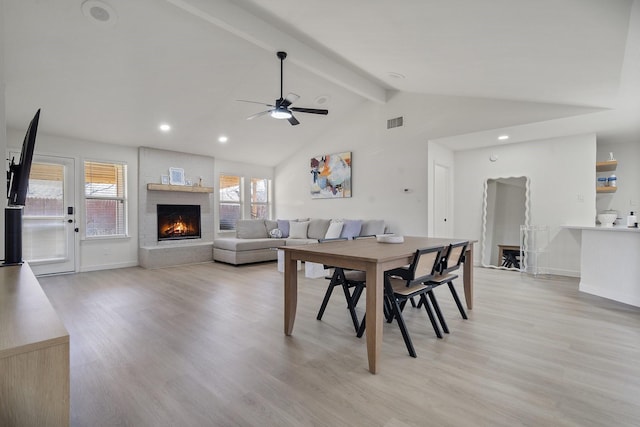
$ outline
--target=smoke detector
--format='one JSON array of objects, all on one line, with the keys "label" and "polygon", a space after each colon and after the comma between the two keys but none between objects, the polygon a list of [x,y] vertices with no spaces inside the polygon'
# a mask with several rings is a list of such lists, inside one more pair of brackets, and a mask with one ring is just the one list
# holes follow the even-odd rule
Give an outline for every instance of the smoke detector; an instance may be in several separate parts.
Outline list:
[{"label": "smoke detector", "polygon": [[101,25],[114,25],[117,20],[117,15],[114,8],[102,1],[98,0],[87,0],[82,3],[81,8],[84,16],[88,18],[92,22]]}]

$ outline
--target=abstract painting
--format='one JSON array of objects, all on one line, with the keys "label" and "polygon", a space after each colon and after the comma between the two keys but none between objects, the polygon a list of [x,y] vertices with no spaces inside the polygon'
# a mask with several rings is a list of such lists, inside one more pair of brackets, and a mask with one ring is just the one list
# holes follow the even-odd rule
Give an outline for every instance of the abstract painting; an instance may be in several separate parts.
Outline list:
[{"label": "abstract painting", "polygon": [[327,154],[311,158],[310,165],[310,178],[311,182],[310,189],[311,197],[315,199],[330,198],[344,198],[351,197],[351,171],[352,165],[351,156],[351,152],[341,152],[343,153]]}]

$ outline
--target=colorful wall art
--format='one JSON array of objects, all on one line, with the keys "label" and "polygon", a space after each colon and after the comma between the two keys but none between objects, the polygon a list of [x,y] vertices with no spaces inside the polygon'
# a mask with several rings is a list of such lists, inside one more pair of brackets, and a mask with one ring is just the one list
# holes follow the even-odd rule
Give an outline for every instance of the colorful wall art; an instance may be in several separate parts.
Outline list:
[{"label": "colorful wall art", "polygon": [[344,198],[351,197],[351,152],[341,152],[343,153],[327,154],[311,158],[310,165],[310,176],[311,184],[310,189],[311,197],[315,199],[328,198]]}]

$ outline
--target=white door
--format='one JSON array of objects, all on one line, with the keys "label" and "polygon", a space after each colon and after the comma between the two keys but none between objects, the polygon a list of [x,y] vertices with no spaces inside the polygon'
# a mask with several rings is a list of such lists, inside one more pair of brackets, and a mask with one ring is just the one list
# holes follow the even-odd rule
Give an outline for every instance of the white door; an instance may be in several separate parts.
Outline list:
[{"label": "white door", "polygon": [[449,167],[435,162],[434,169],[434,237],[452,237],[452,222],[450,216],[450,202],[451,198],[450,171]]},{"label": "white door", "polygon": [[29,181],[29,188],[23,213],[22,252],[22,259],[28,262],[36,275],[65,273],[75,271],[76,226],[75,221],[74,187],[74,160],[70,158],[34,155]]}]

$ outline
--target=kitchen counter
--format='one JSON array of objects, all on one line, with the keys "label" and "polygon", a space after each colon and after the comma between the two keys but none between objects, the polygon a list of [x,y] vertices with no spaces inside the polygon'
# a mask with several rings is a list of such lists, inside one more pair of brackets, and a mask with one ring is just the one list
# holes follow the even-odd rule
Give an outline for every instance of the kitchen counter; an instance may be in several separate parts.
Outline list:
[{"label": "kitchen counter", "polygon": [[569,229],[589,230],[594,231],[604,231],[623,232],[627,232],[636,233],[640,232],[640,228],[629,228],[625,226],[604,227],[597,225],[595,226],[562,226],[562,228]]},{"label": "kitchen counter", "polygon": [[564,226],[563,228],[581,230],[582,237],[581,248],[581,277],[579,287],[580,291],[610,299],[634,306],[640,307],[640,243],[640,229],[623,226],[606,227],[596,226]]}]

